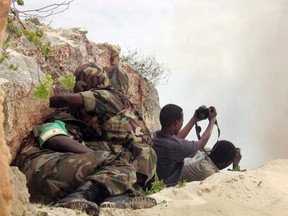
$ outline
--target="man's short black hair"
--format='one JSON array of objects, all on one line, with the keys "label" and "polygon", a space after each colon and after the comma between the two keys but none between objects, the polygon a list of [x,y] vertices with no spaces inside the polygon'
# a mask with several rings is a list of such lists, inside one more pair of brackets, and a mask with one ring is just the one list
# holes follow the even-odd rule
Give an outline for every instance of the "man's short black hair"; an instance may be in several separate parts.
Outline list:
[{"label": "man's short black hair", "polygon": [[214,163],[217,164],[221,163],[232,162],[234,159],[236,155],[237,151],[236,147],[231,142],[224,140],[219,140],[213,147],[209,155],[209,156]]},{"label": "man's short black hair", "polygon": [[168,127],[172,125],[176,120],[180,120],[182,118],[183,114],[183,109],[180,107],[174,104],[167,104],[161,109],[160,114],[160,122],[162,127]]}]

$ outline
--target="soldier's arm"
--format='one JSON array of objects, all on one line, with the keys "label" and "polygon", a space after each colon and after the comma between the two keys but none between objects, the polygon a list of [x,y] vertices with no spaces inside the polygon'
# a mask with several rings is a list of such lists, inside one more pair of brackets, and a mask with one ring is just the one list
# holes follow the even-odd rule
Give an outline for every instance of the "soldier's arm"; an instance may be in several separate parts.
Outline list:
[{"label": "soldier's arm", "polygon": [[70,107],[83,107],[84,105],[84,101],[82,95],[79,93],[72,93],[70,94],[61,94],[52,96],[49,98],[50,106],[51,107],[55,108]]},{"label": "soldier's arm", "polygon": [[82,144],[74,140],[69,137],[65,136],[54,136],[45,142],[43,145],[44,148],[48,148],[56,151],[65,152],[80,153],[84,153],[93,152],[93,150]]}]

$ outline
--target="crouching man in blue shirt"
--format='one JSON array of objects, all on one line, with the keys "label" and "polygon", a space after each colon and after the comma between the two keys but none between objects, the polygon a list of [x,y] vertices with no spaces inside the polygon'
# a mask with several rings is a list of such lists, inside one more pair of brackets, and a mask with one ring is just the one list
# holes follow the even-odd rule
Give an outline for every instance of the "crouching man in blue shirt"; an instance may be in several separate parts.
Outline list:
[{"label": "crouching man in blue shirt", "polygon": [[207,143],[211,135],[216,119],[217,113],[215,108],[211,107],[207,108],[207,115],[209,122],[207,127],[199,141],[190,141],[185,139],[188,134],[199,119],[197,118],[195,114],[193,116],[187,124],[181,131],[183,124],[183,112],[182,108],[174,104],[167,104],[162,108],[160,112],[160,116],[161,130],[156,131],[152,139],[154,144],[154,148],[156,152],[157,156],[157,173],[159,180],[163,180],[166,186],[175,186],[179,181],[181,177],[184,164],[184,158],[190,157],[194,157],[197,151],[203,149]]}]

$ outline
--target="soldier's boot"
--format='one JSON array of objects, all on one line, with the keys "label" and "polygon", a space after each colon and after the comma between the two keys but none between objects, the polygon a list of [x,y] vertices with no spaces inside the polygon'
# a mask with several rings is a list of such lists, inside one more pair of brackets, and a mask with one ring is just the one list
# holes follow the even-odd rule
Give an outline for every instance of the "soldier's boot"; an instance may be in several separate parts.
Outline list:
[{"label": "soldier's boot", "polygon": [[141,196],[129,197],[129,196],[125,194],[123,195],[119,195],[105,199],[103,203],[100,206],[100,208],[118,208],[123,209],[127,208],[134,209],[138,209],[149,208],[153,207],[157,205],[157,201],[154,198],[150,197]]},{"label": "soldier's boot", "polygon": [[88,215],[97,216],[99,213],[99,208],[97,204],[98,202],[98,204],[104,200],[107,195],[108,191],[100,187],[100,185],[91,181],[86,181],[83,185],[78,188],[74,193],[70,194],[56,203],[56,206],[59,207],[70,208],[76,210],[85,211]]}]

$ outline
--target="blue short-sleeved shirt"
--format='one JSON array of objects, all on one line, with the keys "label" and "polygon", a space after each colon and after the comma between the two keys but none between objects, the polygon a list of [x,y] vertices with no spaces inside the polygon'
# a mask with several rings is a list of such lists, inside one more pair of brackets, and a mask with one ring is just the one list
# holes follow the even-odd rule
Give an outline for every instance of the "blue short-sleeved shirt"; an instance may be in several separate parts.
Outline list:
[{"label": "blue short-sleeved shirt", "polygon": [[194,141],[190,141],[183,139],[175,138],[177,137],[161,132],[163,131],[156,131],[152,139],[157,156],[157,172],[158,178],[164,182],[168,186],[173,186],[177,184],[180,179],[184,163],[184,158],[189,157],[194,157],[198,149],[198,142]]}]

